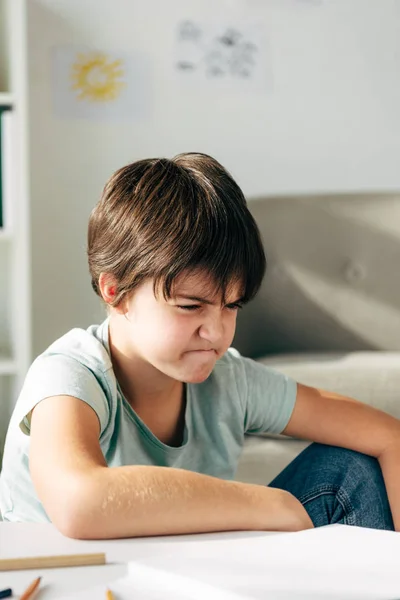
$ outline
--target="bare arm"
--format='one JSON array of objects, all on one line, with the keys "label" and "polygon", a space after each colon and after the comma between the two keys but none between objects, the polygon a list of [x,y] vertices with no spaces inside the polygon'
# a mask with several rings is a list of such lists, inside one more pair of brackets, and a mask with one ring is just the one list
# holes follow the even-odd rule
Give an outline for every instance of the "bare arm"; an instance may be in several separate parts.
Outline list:
[{"label": "bare arm", "polygon": [[67,536],[82,538],[112,538],[239,530],[278,530],[295,531],[314,527],[300,501],[287,492],[263,486],[227,481],[181,469],[150,466],[128,466],[108,468],[99,444],[99,423],[95,412],[83,402],[73,397],[63,396],[45,399],[35,407],[32,416],[30,462],[31,475],[39,497],[53,523]]},{"label": "bare arm", "polygon": [[378,459],[384,479],[396,531],[400,531],[400,420],[385,412],[372,407],[357,400],[331,392],[298,384],[298,390],[295,408],[287,426],[283,433],[290,436],[312,440],[317,442],[351,449],[374,457]]}]

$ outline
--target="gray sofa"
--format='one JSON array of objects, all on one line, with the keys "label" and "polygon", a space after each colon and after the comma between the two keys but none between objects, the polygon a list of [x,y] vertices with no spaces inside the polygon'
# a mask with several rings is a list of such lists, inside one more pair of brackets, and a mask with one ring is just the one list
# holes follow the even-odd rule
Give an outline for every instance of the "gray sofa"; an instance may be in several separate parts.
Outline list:
[{"label": "gray sofa", "polygon": [[[252,200],[249,206],[260,227],[268,257],[267,275],[258,296],[240,313],[234,345],[241,352],[294,377],[299,382],[352,396],[400,418],[400,194],[369,193],[273,198]],[[310,442],[281,436],[264,435],[247,437],[237,474],[237,480],[267,484]]]}]

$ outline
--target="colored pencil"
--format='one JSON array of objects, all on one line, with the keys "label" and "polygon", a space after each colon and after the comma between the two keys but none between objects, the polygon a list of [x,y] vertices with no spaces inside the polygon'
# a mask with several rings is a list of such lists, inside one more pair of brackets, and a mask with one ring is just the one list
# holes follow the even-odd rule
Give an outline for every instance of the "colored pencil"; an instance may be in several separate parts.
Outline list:
[{"label": "colored pencil", "polygon": [[101,565],[105,564],[105,553],[99,553],[97,554],[85,554],[53,556],[32,557],[9,559],[0,559],[0,571],[30,569],[53,568],[78,566]]},{"label": "colored pencil", "polygon": [[39,577],[33,581],[24,592],[20,598],[20,600],[29,600],[32,596],[38,587],[40,583],[41,579],[41,577]]}]

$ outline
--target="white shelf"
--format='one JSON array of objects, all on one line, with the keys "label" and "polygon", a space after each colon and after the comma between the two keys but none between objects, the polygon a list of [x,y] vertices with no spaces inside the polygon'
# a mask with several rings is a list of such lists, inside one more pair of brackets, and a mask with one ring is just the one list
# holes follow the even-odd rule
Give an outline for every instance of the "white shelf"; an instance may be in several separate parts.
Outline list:
[{"label": "white shelf", "polygon": [[0,230],[0,282],[3,293],[0,298],[0,462],[5,433],[15,404],[31,362],[30,315],[31,292],[29,263],[30,245],[28,141],[27,45],[26,22],[27,0],[0,0],[0,107],[9,107],[15,109],[2,117],[2,168],[4,169],[2,202],[3,208],[3,226]]},{"label": "white shelf", "polygon": [[10,93],[8,93],[0,92],[0,106],[5,106],[3,105],[9,106],[13,106],[15,101],[14,95]]},{"label": "white shelf", "polygon": [[11,240],[13,236],[12,232],[9,230],[0,228],[0,242],[5,241]]},{"label": "white shelf", "polygon": [[17,361],[11,360],[13,359],[5,358],[0,356],[0,376],[3,375],[14,375],[16,374],[18,370],[18,366],[16,362]]}]

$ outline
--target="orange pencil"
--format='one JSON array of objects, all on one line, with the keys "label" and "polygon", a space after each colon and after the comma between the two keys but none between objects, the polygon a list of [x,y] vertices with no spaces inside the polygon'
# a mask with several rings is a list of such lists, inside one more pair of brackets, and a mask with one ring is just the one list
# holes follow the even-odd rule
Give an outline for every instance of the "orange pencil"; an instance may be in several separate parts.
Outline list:
[{"label": "orange pencil", "polygon": [[112,590],[107,589],[106,594],[106,600],[114,600],[114,596],[112,592],[110,591]]},{"label": "orange pencil", "polygon": [[20,600],[29,600],[39,585],[41,580],[41,577],[39,577],[33,581],[24,592],[20,598]]}]

